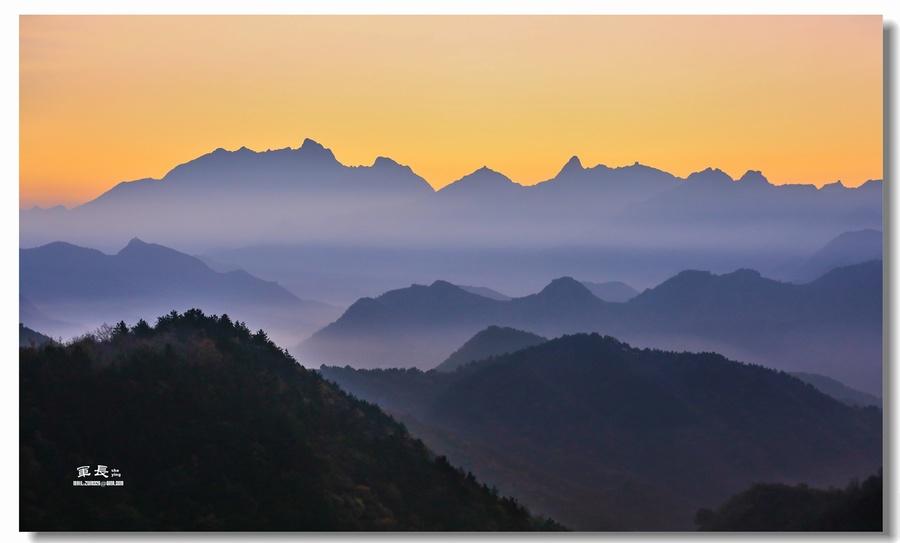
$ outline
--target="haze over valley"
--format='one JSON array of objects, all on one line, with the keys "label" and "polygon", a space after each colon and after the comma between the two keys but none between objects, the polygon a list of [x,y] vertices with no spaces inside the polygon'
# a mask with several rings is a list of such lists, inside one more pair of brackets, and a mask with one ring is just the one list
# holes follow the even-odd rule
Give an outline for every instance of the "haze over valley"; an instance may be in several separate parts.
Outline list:
[{"label": "haze over valley", "polygon": [[[61,348],[71,357],[86,345],[100,354],[112,349],[134,364],[174,336],[186,361],[230,359],[237,344],[241,358],[261,348],[277,359],[285,348],[296,356],[285,363],[304,366],[299,383],[318,373],[332,389],[370,403],[372,422],[383,426],[381,410],[396,419],[437,458],[437,473],[423,463],[421,477],[440,481],[446,463],[469,473],[462,483],[450,471],[430,496],[467,494],[494,513],[430,512],[429,526],[515,527],[525,529],[636,530],[726,529],[751,525],[760,490],[788,493],[784,503],[805,512],[796,522],[867,526],[876,521],[817,510],[802,500],[819,500],[829,488],[868,476],[865,494],[852,485],[829,500],[872,501],[881,468],[882,315],[883,281],[880,181],[857,188],[774,187],[755,174],[736,181],[710,169],[684,181],[644,167],[584,169],[574,160],[546,188],[520,186],[487,169],[435,193],[409,170],[381,159],[369,169],[343,168],[328,151],[308,142],[299,150],[282,150],[276,176],[266,155],[218,151],[160,180],[121,185],[91,203],[71,210],[26,211],[22,239],[47,229],[108,248],[119,234],[94,227],[97,217],[119,221],[154,244],[134,236],[120,248],[103,251],[62,240],[20,250],[20,345],[39,353]],[[373,511],[359,518],[337,506],[342,525],[369,526],[369,514],[392,526],[399,518],[382,507],[398,494],[374,495],[358,485],[351,490]],[[176,235],[177,221],[199,216],[210,226]],[[797,498],[784,484],[813,485],[812,495]],[[539,235],[530,217],[561,226]],[[336,449],[335,470],[347,470],[342,456],[363,454]],[[176,222],[146,221],[166,209]],[[100,323],[127,322],[91,335]],[[232,526],[260,526],[261,516]],[[389,508],[416,509],[410,502],[394,502]],[[60,348],[56,340],[87,334]],[[773,223],[786,234],[769,239]],[[354,212],[335,215],[350,200]],[[168,239],[187,252],[154,242]],[[278,234],[263,243],[265,228]]]}]

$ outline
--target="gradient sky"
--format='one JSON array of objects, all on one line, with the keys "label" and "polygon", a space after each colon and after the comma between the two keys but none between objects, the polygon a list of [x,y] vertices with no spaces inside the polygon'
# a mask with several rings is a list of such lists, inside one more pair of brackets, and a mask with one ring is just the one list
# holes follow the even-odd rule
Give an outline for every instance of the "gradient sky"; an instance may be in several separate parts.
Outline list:
[{"label": "gradient sky", "polygon": [[256,149],[295,147],[307,136],[333,149],[338,159],[347,165],[370,164],[378,154],[392,157],[440,187],[486,164],[527,185],[552,177],[572,154],[578,154],[586,165],[645,163],[682,175],[714,165],[737,177],[748,169],[761,169],[772,182],[824,183],[839,179],[852,186],[882,175],[882,22],[880,16],[825,17],[559,16],[384,16],[318,17],[24,16],[20,22],[20,205],[80,204],[123,180],[161,176],[174,166],[219,147]]}]

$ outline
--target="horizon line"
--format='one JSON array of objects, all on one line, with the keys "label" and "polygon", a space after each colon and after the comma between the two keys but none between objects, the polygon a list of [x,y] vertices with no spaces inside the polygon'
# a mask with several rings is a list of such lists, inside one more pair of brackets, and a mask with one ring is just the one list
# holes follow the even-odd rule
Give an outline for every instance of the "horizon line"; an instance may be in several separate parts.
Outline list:
[{"label": "horizon line", "polygon": [[760,169],[748,169],[739,177],[735,177],[721,168],[708,165],[705,168],[694,170],[683,178],[666,170],[636,160],[632,163],[613,166],[600,162],[590,166],[585,166],[577,154],[571,155],[552,177],[527,184],[516,181],[502,172],[484,164],[444,185],[439,187],[415,171],[411,166],[386,155],[379,154],[368,164],[345,164],[339,160],[332,149],[309,137],[304,137],[298,147],[268,148],[264,150],[256,150],[244,145],[232,150],[220,146],[180,163],[168,169],[164,175],[158,178],[146,177],[115,182],[95,196],[75,204],[66,204],[19,206],[19,211],[48,210],[62,207],[67,210],[74,209],[93,201],[121,185],[142,181],[151,181],[164,182],[166,177],[174,170],[202,158],[219,152],[234,153],[248,151],[256,155],[262,155],[275,152],[299,151],[308,145],[330,154],[335,163],[344,168],[373,168],[382,160],[387,160],[409,170],[424,181],[434,193],[438,193],[464,179],[480,171],[485,170],[501,175],[511,183],[524,188],[532,187],[556,180],[571,163],[576,162],[582,171],[594,170],[601,167],[611,170],[616,170],[640,166],[666,173],[681,181],[687,180],[690,176],[708,171],[719,171],[735,183],[750,173],[756,173],[763,177],[768,184],[773,187],[792,186],[810,186],[820,190],[830,186],[839,185],[845,189],[854,190],[862,187],[871,182],[883,182],[883,178],[870,178],[853,187],[846,185],[840,178],[820,185],[813,182],[796,182],[772,183]]}]

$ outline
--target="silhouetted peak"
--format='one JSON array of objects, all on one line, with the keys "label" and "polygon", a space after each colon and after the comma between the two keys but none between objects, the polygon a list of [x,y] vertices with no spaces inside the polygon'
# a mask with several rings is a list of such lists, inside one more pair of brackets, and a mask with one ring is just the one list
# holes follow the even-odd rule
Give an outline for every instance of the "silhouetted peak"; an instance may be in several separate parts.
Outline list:
[{"label": "silhouetted peak", "polygon": [[842,190],[847,188],[840,179],[832,183],[824,184],[820,190],[826,190],[830,191],[837,190]]},{"label": "silhouetted peak", "polygon": [[516,185],[509,178],[502,174],[483,165],[482,167],[452,183],[445,188],[469,186],[478,187],[503,187]]},{"label": "silhouetted peak", "polygon": [[573,174],[583,172],[584,170],[582,163],[577,155],[573,155],[566,163],[560,171],[558,176]]},{"label": "silhouetted peak", "polygon": [[372,165],[373,168],[388,169],[407,168],[400,164],[391,158],[382,156],[377,156]]},{"label": "silhouetted peak", "polygon": [[571,298],[595,298],[589,289],[580,282],[571,277],[566,276],[552,280],[539,294],[542,296],[562,297]]},{"label": "silhouetted peak", "polygon": [[176,253],[177,251],[160,245],[148,243],[136,237],[133,237],[124,248],[119,251],[118,255],[139,254],[146,253],[150,250],[155,252],[161,250]]},{"label": "silhouetted peak", "polygon": [[447,281],[443,280],[436,280],[427,288],[434,290],[440,291],[467,292],[459,287]]},{"label": "silhouetted peak", "polygon": [[701,171],[690,174],[686,180],[688,182],[694,183],[713,184],[732,183],[733,179],[723,171],[717,168],[709,167]]},{"label": "silhouetted peak", "polygon": [[314,149],[319,150],[326,150],[326,148],[321,144],[310,138],[304,138],[299,149],[304,150],[310,150]]},{"label": "silhouetted peak", "polygon": [[764,185],[769,185],[768,181],[762,173],[761,171],[755,170],[749,170],[744,173],[738,181],[743,184]]},{"label": "silhouetted peak", "polygon": [[309,138],[305,138],[297,151],[303,156],[323,161],[336,162],[333,152],[319,143]]},{"label": "silhouetted peak", "polygon": [[505,178],[505,176],[494,170],[485,165],[476,170],[470,175],[485,176],[499,176]]},{"label": "silhouetted peak", "polygon": [[150,245],[137,237],[133,237],[126,245],[124,249],[135,248],[139,248],[144,247]]}]

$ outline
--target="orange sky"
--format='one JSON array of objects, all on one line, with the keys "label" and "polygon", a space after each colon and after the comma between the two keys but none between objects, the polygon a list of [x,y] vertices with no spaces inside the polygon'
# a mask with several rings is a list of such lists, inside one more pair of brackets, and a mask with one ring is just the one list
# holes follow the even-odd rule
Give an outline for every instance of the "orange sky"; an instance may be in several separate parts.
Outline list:
[{"label": "orange sky", "polygon": [[843,181],[852,186],[882,175],[882,17],[503,16],[213,17],[126,16],[118,17],[25,16],[20,22],[20,205],[80,204],[122,180],[162,176],[172,167],[218,147],[264,149],[296,146],[308,136],[331,148],[344,164],[368,164],[382,154],[409,165],[438,188],[485,164],[527,185],[553,176],[573,153],[587,165],[646,163],[683,176],[712,164],[737,177],[748,169],[761,169],[774,183]]}]

